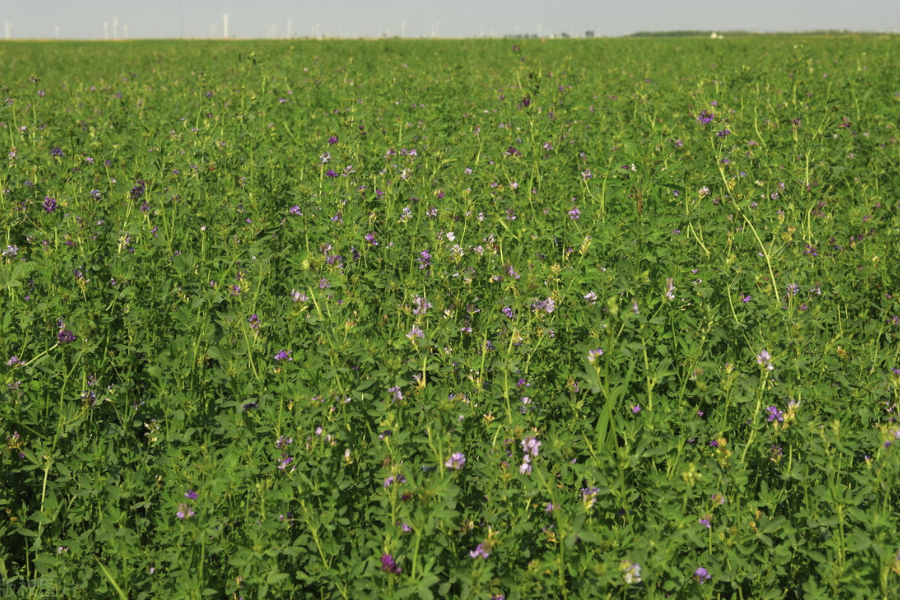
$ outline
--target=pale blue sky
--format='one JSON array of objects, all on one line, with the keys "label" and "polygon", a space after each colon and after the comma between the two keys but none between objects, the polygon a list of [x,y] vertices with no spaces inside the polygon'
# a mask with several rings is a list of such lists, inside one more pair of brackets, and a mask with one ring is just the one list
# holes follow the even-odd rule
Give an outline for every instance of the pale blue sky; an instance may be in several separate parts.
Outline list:
[{"label": "pale blue sky", "polygon": [[500,36],[517,33],[584,35],[585,30],[592,30],[598,35],[624,35],[632,32],[688,29],[726,31],[739,29],[764,32],[834,29],[900,32],[900,0],[473,0],[331,0],[0,0],[0,38],[98,39],[111,38],[196,38],[223,37],[224,29],[223,14],[228,14],[228,36],[242,38],[287,37],[289,24],[291,36],[374,37],[385,35],[456,37]]}]

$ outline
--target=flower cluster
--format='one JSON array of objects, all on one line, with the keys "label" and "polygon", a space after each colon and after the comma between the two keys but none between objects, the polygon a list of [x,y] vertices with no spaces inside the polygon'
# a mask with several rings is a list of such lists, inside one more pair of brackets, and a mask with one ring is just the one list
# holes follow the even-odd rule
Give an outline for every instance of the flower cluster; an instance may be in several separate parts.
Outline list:
[{"label": "flower cluster", "polygon": [[522,449],[524,453],[523,462],[520,466],[519,471],[522,474],[530,474],[532,471],[532,458],[538,458],[541,442],[534,436],[530,436],[522,439],[520,443]]},{"label": "flower cluster", "polygon": [[381,570],[386,573],[397,574],[401,573],[402,569],[397,565],[394,559],[391,554],[383,553],[380,560],[381,564]]},{"label": "flower cluster", "polygon": [[632,562],[628,560],[623,560],[618,569],[623,573],[623,578],[626,584],[634,584],[642,582],[641,575],[641,568],[640,564]]},{"label": "flower cluster", "polygon": [[593,487],[587,487],[580,490],[582,498],[582,502],[586,511],[588,511],[592,509],[596,502],[596,499],[600,491],[599,488]]},{"label": "flower cluster", "polygon": [[466,462],[465,454],[458,452],[450,456],[445,463],[445,467],[452,470],[461,470],[464,466]]}]

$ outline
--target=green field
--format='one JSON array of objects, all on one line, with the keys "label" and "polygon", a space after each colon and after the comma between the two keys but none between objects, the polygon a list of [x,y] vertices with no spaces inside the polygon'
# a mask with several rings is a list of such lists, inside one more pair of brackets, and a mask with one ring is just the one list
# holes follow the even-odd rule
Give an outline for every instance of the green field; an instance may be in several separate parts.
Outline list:
[{"label": "green field", "polygon": [[724,598],[896,598],[900,587],[900,268],[900,38],[888,36],[734,36],[724,39],[442,40],[53,43],[0,42],[0,140],[8,147],[0,172],[0,430],[0,597],[35,598]]}]

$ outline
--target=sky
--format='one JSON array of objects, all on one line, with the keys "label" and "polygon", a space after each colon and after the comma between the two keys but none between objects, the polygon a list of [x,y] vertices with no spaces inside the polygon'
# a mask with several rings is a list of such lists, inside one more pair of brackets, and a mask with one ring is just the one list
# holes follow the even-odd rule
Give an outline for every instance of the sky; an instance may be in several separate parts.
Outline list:
[{"label": "sky", "polygon": [[879,31],[900,33],[900,0],[456,0],[452,2],[433,0],[89,0],[0,0],[0,39],[222,38],[226,33],[232,38],[340,37],[347,38],[393,36],[459,38],[523,34],[584,36],[589,29],[599,36],[619,36],[641,31],[695,30],[773,32],[827,30]]}]

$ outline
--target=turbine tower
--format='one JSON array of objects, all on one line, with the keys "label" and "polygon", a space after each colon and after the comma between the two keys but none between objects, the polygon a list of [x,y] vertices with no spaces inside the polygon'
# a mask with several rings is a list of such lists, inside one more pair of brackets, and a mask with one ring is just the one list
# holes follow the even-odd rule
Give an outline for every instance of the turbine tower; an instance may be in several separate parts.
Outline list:
[{"label": "turbine tower", "polygon": [[104,40],[108,40],[109,38],[109,23],[104,21],[103,26],[104,36]]},{"label": "turbine tower", "polygon": [[8,20],[4,22],[5,32],[5,39],[10,41],[11,37],[11,24]]},{"label": "turbine tower", "polygon": [[292,22],[289,18],[289,20],[287,20],[287,30],[286,28],[287,34],[287,38],[291,40],[292,34]]},{"label": "turbine tower", "polygon": [[228,28],[228,17],[230,16],[226,12],[223,16],[223,27],[224,31],[223,38],[228,39],[229,35]]}]

